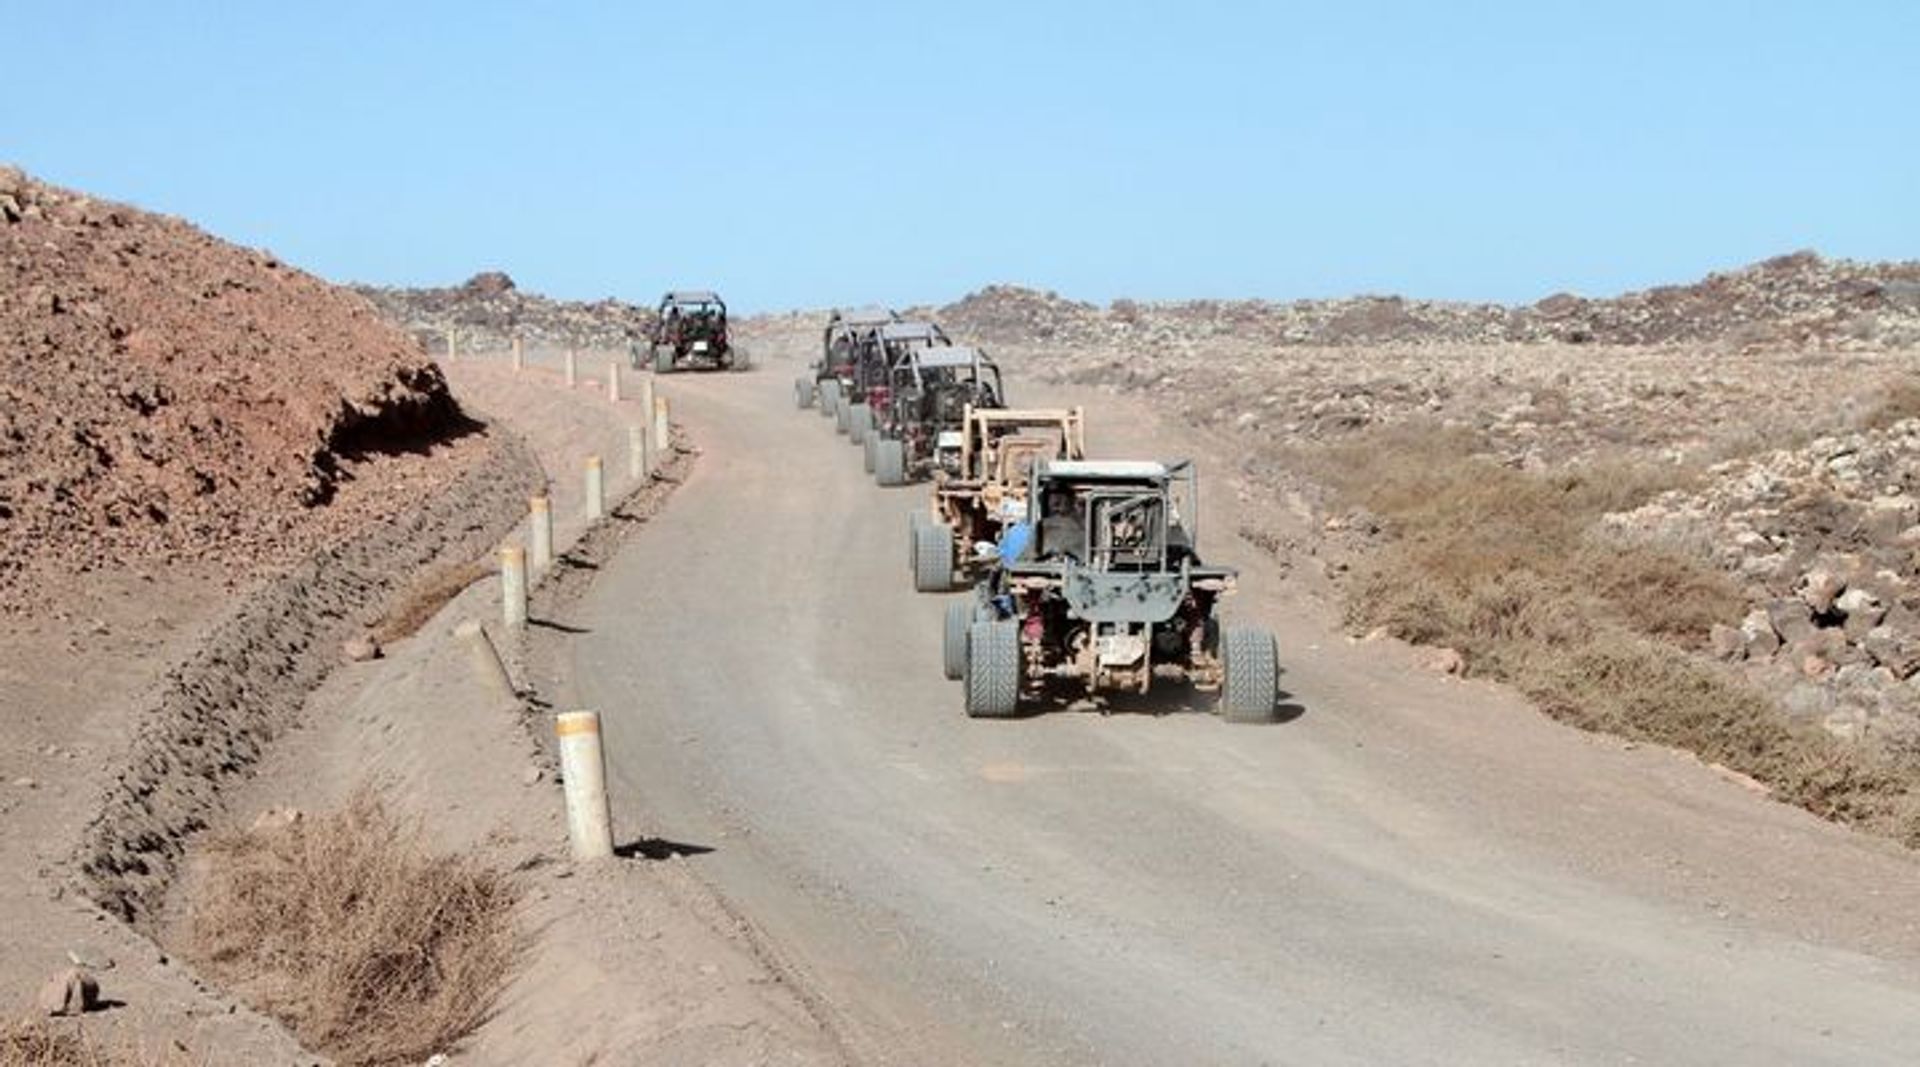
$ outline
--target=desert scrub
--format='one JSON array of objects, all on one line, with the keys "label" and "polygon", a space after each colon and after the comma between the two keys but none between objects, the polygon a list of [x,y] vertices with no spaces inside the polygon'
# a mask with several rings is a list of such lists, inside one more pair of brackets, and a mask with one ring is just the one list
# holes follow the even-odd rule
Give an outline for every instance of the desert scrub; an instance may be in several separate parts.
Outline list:
[{"label": "desert scrub", "polygon": [[513,968],[521,946],[512,921],[517,892],[507,876],[467,856],[433,854],[422,845],[418,826],[396,819],[371,790],[362,789],[337,813],[217,837],[208,843],[189,890],[189,953],[215,979],[288,1025],[304,1044],[349,1065],[417,1063],[448,1049],[482,1022]]},{"label": "desert scrub", "polygon": [[1405,424],[1372,432],[1302,459],[1348,506],[1364,509],[1376,519],[1385,538],[1346,582],[1348,624],[1360,631],[1382,629],[1410,642],[1454,647],[1472,672],[1512,684],[1554,717],[1582,728],[1678,747],[1758,779],[1778,797],[1829,818],[1920,845],[1920,762],[1844,741],[1789,718],[1750,683],[1690,653],[1702,649],[1712,623],[1741,616],[1745,602],[1728,577],[1697,561],[1652,546],[1610,539],[1596,532],[1601,515],[1634,507],[1697,476],[1689,468],[1614,460],[1540,473],[1515,470],[1477,452],[1478,441],[1465,431]]}]

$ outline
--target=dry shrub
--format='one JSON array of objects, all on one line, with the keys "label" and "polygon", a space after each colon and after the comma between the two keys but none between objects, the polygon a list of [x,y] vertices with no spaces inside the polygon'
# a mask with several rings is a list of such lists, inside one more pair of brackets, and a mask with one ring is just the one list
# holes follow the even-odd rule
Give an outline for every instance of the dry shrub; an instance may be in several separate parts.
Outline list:
[{"label": "dry shrub", "polygon": [[80,1026],[55,1026],[40,1019],[0,1026],[0,1067],[187,1067],[195,1061],[177,1047],[157,1056],[135,1049],[121,1048],[109,1049],[94,1043]]},{"label": "dry shrub", "polygon": [[483,559],[461,563],[445,564],[428,570],[395,602],[372,628],[370,636],[384,645],[415,633],[445,605],[468,587],[492,573],[489,563]]},{"label": "dry shrub", "polygon": [[342,810],[282,828],[221,836],[208,844],[206,866],[190,904],[191,952],[213,976],[287,1024],[304,1043],[348,1064],[417,1063],[448,1049],[484,1020],[521,947],[511,919],[517,892],[504,875],[465,856],[434,855],[423,849],[418,827],[394,818],[371,790],[361,790]]},{"label": "dry shrub", "polygon": [[1920,382],[1904,378],[1889,383],[1885,393],[1876,406],[1869,410],[1864,419],[1864,429],[1883,429],[1906,419],[1920,418]]},{"label": "dry shrub", "polygon": [[1716,622],[1738,617],[1745,601],[1725,575],[1677,554],[1596,536],[1595,521],[1603,514],[1636,506],[1693,476],[1688,470],[1612,461],[1541,475],[1514,470],[1477,455],[1472,437],[1439,428],[1406,426],[1367,435],[1316,458],[1313,469],[1345,499],[1379,517],[1390,540],[1357,569],[1348,590],[1348,620],[1358,629],[1381,627],[1406,640],[1460,649],[1472,671],[1514,684],[1553,716],[1583,728],[1679,747],[1758,779],[1782,798],[1825,816],[1920,845],[1920,765],[1839,741],[1819,729],[1792,722],[1770,700],[1744,682],[1689,655]]}]

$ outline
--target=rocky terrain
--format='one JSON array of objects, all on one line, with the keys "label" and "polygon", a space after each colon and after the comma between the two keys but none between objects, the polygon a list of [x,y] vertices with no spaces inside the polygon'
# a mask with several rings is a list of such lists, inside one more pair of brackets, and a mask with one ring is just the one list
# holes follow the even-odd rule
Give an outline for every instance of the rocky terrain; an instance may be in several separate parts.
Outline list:
[{"label": "rocky terrain", "polygon": [[16,611],[45,597],[50,577],[181,560],[224,562],[236,570],[286,561],[337,538],[411,494],[401,465],[378,462],[384,457],[422,453],[469,430],[437,369],[411,340],[382,321],[371,306],[263,253],[221,243],[185,223],[36,182],[14,169],[0,169],[0,523],[0,610]]},{"label": "rocky terrain", "polygon": [[645,335],[653,319],[653,311],[611,298],[593,302],[570,302],[522,292],[505,272],[491,271],[478,274],[459,286],[435,288],[356,287],[384,316],[434,350],[443,352],[449,327],[457,333],[460,345],[477,351],[505,349],[516,335],[529,344],[553,348],[570,346],[623,352],[631,341]]},{"label": "rocky terrain", "polygon": [[1176,302],[1116,301],[1104,308],[1014,286],[991,286],[937,310],[942,323],[987,343],[1045,343],[1073,347],[1119,347],[1133,351],[1184,350],[1223,338],[1242,344],[1340,347],[1353,345],[1551,343],[1617,345],[1716,344],[1735,348],[1771,345],[1817,348],[1920,343],[1920,263],[1866,264],[1826,260],[1808,251],[1775,258],[1687,285],[1665,286],[1605,299],[1590,299],[1563,293],[1520,307],[1373,296],[1288,302],[1203,300]]},{"label": "rocky terrain", "polygon": [[1465,434],[1488,459],[1550,478],[1609,464],[1637,465],[1645,479],[1681,485],[1637,509],[1609,516],[1596,534],[1662,546],[1707,564],[1736,581],[1748,606],[1699,637],[1800,719],[1842,738],[1874,737],[1906,749],[1920,741],[1920,600],[1914,550],[1920,543],[1920,428],[1912,398],[1920,336],[1920,263],[1862,264],[1798,253],[1681,285],[1596,300],[1562,295],[1514,308],[1369,297],[1329,301],[1082,304],[1033,290],[995,285],[944,307],[923,309],[957,335],[984,341],[1008,364],[1046,380],[1137,391],[1228,437],[1253,483],[1320,507],[1332,542],[1363,550],[1375,521],[1350,514],[1306,472],[1314,451],[1410,424]]}]

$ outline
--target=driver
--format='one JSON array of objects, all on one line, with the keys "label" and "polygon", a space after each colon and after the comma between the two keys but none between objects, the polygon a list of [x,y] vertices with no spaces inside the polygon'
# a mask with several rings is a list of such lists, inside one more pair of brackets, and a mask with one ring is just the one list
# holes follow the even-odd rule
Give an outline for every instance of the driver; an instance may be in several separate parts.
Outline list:
[{"label": "driver", "polygon": [[1078,513],[1077,503],[1071,490],[1063,488],[1053,488],[1046,493],[1043,504],[1044,515],[1039,528],[1039,539],[1042,556],[1059,554],[1081,560],[1086,540],[1085,527]]}]

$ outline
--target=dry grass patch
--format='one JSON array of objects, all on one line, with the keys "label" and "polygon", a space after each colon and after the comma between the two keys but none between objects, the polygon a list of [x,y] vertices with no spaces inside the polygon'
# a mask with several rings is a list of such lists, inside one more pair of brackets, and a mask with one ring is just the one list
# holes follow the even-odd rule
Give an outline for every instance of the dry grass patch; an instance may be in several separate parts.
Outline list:
[{"label": "dry grass patch", "polygon": [[1920,845],[1920,764],[1839,741],[1821,730],[1791,721],[1771,701],[1743,681],[1687,653],[1702,646],[1712,623],[1740,617],[1745,602],[1729,578],[1697,562],[1656,548],[1610,540],[1594,533],[1600,515],[1636,506],[1694,476],[1686,469],[1614,461],[1543,474],[1524,473],[1478,455],[1472,436],[1434,427],[1400,426],[1340,445],[1307,461],[1348,503],[1371,511],[1388,535],[1387,543],[1357,569],[1347,591],[1349,622],[1360,630],[1383,627],[1403,640],[1458,648],[1472,671],[1513,684],[1555,717],[1583,728],[1683,748],[1764,782],[1777,796],[1826,816]]},{"label": "dry grass patch", "polygon": [[493,574],[489,560],[475,560],[469,562],[446,564],[429,569],[403,593],[372,628],[370,634],[378,643],[387,644],[415,633],[443,607],[468,587]]},{"label": "dry grass patch", "polygon": [[0,1026],[0,1067],[187,1067],[196,1062],[183,1051],[176,1048],[159,1055],[124,1048],[110,1049],[94,1043],[80,1026],[59,1026],[36,1020]]},{"label": "dry grass patch", "polygon": [[395,819],[370,790],[362,790],[340,811],[280,828],[221,836],[209,843],[190,903],[190,952],[211,975],[290,1027],[303,1043],[346,1064],[418,1063],[450,1048],[484,1020],[522,947],[511,919],[517,893],[506,876],[465,856],[432,854],[423,847],[417,826]]},{"label": "dry grass patch", "polygon": [[1865,429],[1883,429],[1906,419],[1920,418],[1920,381],[1903,378],[1889,383],[1884,395],[1875,407],[1866,414],[1863,425]]}]

